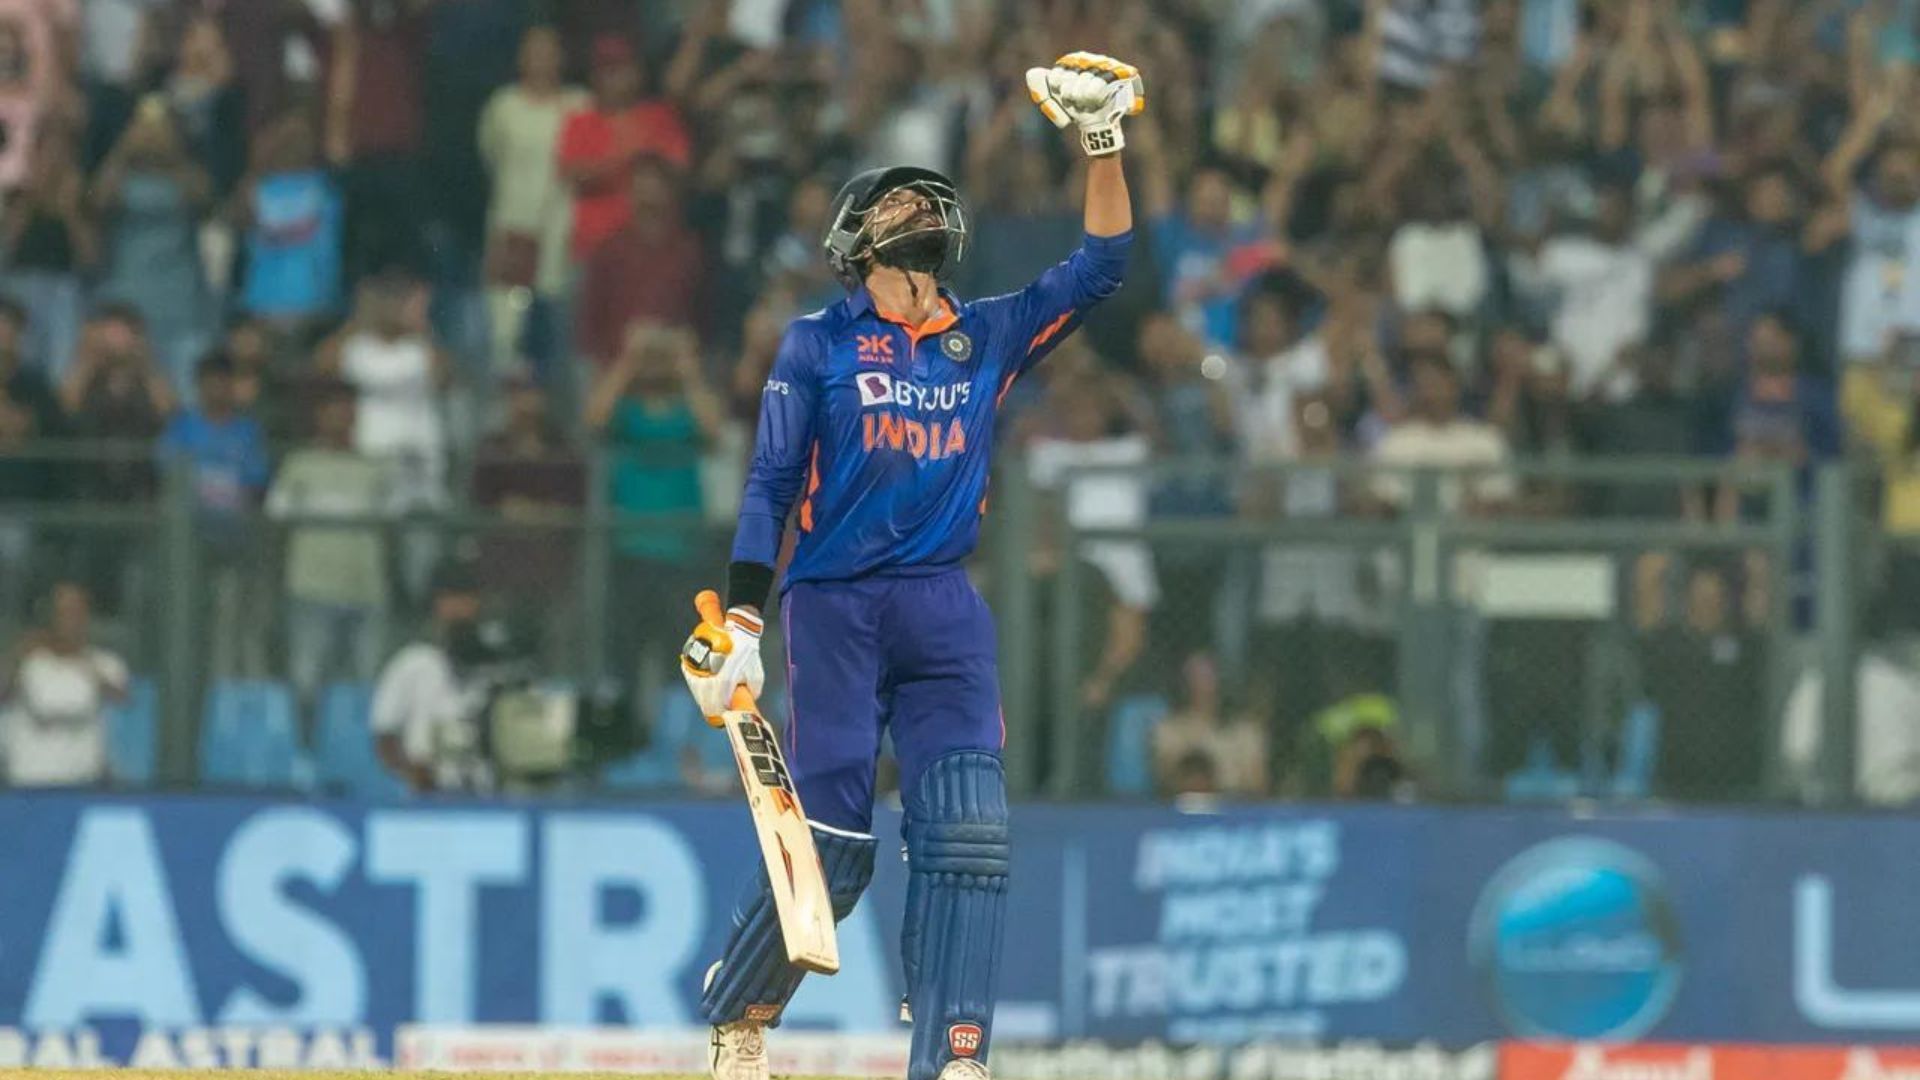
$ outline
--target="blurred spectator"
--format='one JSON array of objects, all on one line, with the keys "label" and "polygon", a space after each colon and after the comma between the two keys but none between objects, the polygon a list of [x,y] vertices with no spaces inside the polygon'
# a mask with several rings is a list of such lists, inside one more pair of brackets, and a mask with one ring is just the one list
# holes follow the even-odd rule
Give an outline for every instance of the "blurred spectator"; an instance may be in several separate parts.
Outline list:
[{"label": "blurred spectator", "polygon": [[495,372],[508,372],[525,354],[556,362],[564,351],[559,342],[528,341],[528,317],[535,303],[543,306],[548,323],[557,319],[551,308],[565,287],[573,200],[558,171],[559,135],[568,117],[586,105],[584,93],[563,83],[564,58],[560,36],[552,27],[530,28],[520,46],[519,81],[497,91],[484,109],[478,134],[479,150],[493,183],[487,230],[486,275],[492,324],[492,355]]},{"label": "blurred spectator", "polygon": [[1760,720],[1764,713],[1765,653],[1755,632],[1741,625],[1727,573],[1707,562],[1689,570],[1680,622],[1656,629],[1642,639],[1640,662],[1647,696],[1660,711],[1660,738],[1654,778],[1654,792],[1665,797],[1690,800],[1748,798],[1759,791],[1764,734]]},{"label": "blurred spectator", "polygon": [[394,654],[383,667],[376,682],[369,721],[380,761],[415,793],[485,789],[491,785],[491,769],[481,755],[480,704],[461,680],[451,651],[476,632],[483,606],[479,582],[470,567],[451,563],[436,572],[428,590],[430,622],[420,637]]},{"label": "blurred spectator", "polygon": [[233,389],[236,408],[254,419],[261,427],[270,446],[282,446],[307,433],[309,413],[304,395],[305,386],[296,386],[281,369],[276,349],[277,341],[273,327],[262,321],[244,316],[232,321],[220,349],[234,363]]},{"label": "blurred spectator", "polygon": [[314,405],[313,439],[285,456],[265,502],[269,516],[289,526],[285,542],[284,569],[287,669],[291,684],[309,706],[317,700],[318,691],[332,679],[371,680],[384,652],[389,609],[386,547],[378,528],[328,526],[328,518],[378,518],[394,504],[389,471],[383,462],[355,450],[355,394],[351,386],[337,382],[321,387]]},{"label": "blurred spectator", "polygon": [[483,443],[473,473],[473,503],[499,514],[510,530],[482,537],[478,565],[486,580],[519,610],[544,622],[551,656],[571,642],[578,619],[579,583],[575,567],[577,535],[567,527],[522,530],[510,528],[579,513],[587,503],[587,469],[582,457],[567,444],[551,415],[547,398],[537,383],[522,375],[506,385],[506,413],[503,427]]},{"label": "blurred spectator", "polygon": [[666,100],[641,98],[644,79],[633,46],[624,38],[604,35],[593,43],[591,77],[592,105],[569,116],[562,130],[559,149],[560,174],[573,188],[575,200],[572,246],[575,259],[586,260],[601,243],[627,226],[637,212],[632,197],[636,164],[644,157],[658,158],[683,171],[691,162],[691,142],[676,107]]},{"label": "blurred spectator", "polygon": [[[47,503],[60,495],[64,486],[60,481],[67,471],[61,463],[34,457],[35,440],[60,438],[65,432],[64,419],[50,383],[40,369],[23,366],[21,348],[28,323],[27,312],[11,299],[0,298],[0,503]],[[10,627],[21,613],[25,583],[29,580],[35,533],[25,514],[14,513],[0,516],[0,626]]]},{"label": "blurred spectator", "polygon": [[361,283],[352,319],[321,346],[317,359],[321,374],[341,378],[356,390],[358,406],[354,435],[357,452],[387,461],[394,470],[396,508],[407,511],[443,506],[447,493],[446,477],[449,442],[443,412],[443,397],[453,376],[450,358],[435,344],[427,326],[425,288],[404,272],[387,272]]},{"label": "blurred spectator", "polygon": [[5,290],[35,313],[25,351],[57,382],[67,373],[79,335],[82,309],[82,277],[98,259],[97,235],[85,209],[85,184],[71,136],[51,131],[43,135],[24,186],[8,205],[0,225],[6,256]]},{"label": "blurred spectator", "polygon": [[1156,786],[1165,796],[1182,793],[1180,778],[1183,765],[1192,754],[1204,756],[1220,793],[1244,797],[1260,797],[1268,792],[1266,768],[1269,755],[1265,731],[1257,721],[1243,714],[1230,719],[1224,713],[1216,664],[1210,655],[1196,652],[1181,665],[1181,703],[1154,727],[1152,748]]},{"label": "blurred spectator", "polygon": [[16,643],[0,670],[0,743],[4,748],[7,783],[15,787],[98,785],[111,779],[106,752],[106,708],[126,697],[129,686],[129,671],[123,659],[90,641],[91,603],[87,588],[75,581],[55,583],[46,595],[42,626]]},{"label": "blurred spectator", "polygon": [[1377,69],[1380,80],[1393,86],[1417,89],[1429,87],[1450,69],[1474,59],[1481,30],[1480,4],[1473,0],[1386,0],[1367,5],[1368,17],[1379,40]]},{"label": "blurred spectator", "polygon": [[423,189],[422,158],[425,133],[425,89],[423,82],[427,0],[348,0],[348,15],[333,28],[324,129],[326,158],[343,172],[347,214],[345,266],[351,280],[397,266],[420,274],[428,270],[424,234],[434,206]]},{"label": "blurred spectator", "polygon": [[193,366],[207,343],[207,297],[199,250],[197,220],[212,195],[211,179],[188,155],[165,98],[153,95],[142,100],[135,116],[96,174],[92,194],[93,205],[105,224],[106,250],[102,293],[140,309],[152,346],[178,392],[185,393],[192,379]]},{"label": "blurred spectator", "polygon": [[[683,605],[691,594],[693,574],[713,568],[696,562],[698,517],[703,506],[698,459],[717,437],[724,418],[722,404],[703,381],[696,340],[690,330],[637,322],[628,330],[623,351],[598,379],[587,406],[588,427],[602,436],[611,458],[610,508],[620,515],[685,517],[657,523],[623,523],[614,533],[616,564],[613,571],[618,610],[629,612],[668,611]],[[647,618],[620,618],[609,642],[614,651],[612,671],[619,677],[639,667],[645,673],[678,645],[663,621]]]},{"label": "blurred spectator", "polygon": [[[1073,476],[1072,469],[1090,466],[1140,465],[1150,459],[1151,443],[1144,435],[1121,429],[1121,406],[1100,372],[1058,368],[1050,378],[1046,412],[1059,422],[1059,432],[1035,439],[1028,447],[1027,462],[1034,484],[1044,491],[1062,490],[1065,522],[1072,528],[1118,528],[1143,524],[1147,519],[1149,495],[1146,479],[1136,474],[1109,472]],[[1161,592],[1150,549],[1142,542],[1103,540],[1078,545],[1078,555],[1098,570],[1114,600],[1102,627],[1083,622],[1089,637],[1081,646],[1081,657],[1091,665],[1081,681],[1080,700],[1084,709],[1103,715],[1147,645],[1147,617],[1159,601]],[[1096,639],[1102,643],[1097,651],[1088,646]],[[1057,366],[1064,358],[1057,352],[1052,361]]]},{"label": "blurred spectator", "polygon": [[1422,354],[1413,358],[1411,414],[1384,434],[1372,453],[1373,461],[1392,469],[1373,478],[1370,489],[1374,498],[1392,508],[1405,508],[1412,496],[1412,480],[1405,470],[1444,467],[1472,470],[1468,477],[1443,476],[1438,483],[1441,507],[1450,512],[1484,513],[1504,506],[1515,496],[1512,476],[1499,468],[1510,457],[1508,442],[1496,427],[1462,414],[1460,377],[1445,357]]},{"label": "blurred spectator", "polygon": [[[1786,314],[1776,311],[1759,314],[1748,335],[1746,380],[1736,390],[1719,447],[1737,461],[1751,463],[1782,462],[1801,469],[1835,456],[1840,452],[1840,423],[1831,383],[1799,370],[1801,345],[1798,329]],[[1746,511],[1757,512],[1757,504],[1742,507],[1744,492],[1735,482],[1723,483],[1715,510],[1718,517],[1726,521]]]},{"label": "blurred spectator", "polygon": [[739,357],[731,378],[728,403],[730,418],[744,425],[756,424],[769,376],[779,348],[785,335],[793,304],[791,297],[780,293],[767,293],[747,315]]},{"label": "blurred spectator", "polygon": [[685,223],[676,176],[663,160],[643,157],[630,163],[632,220],[597,246],[586,262],[580,308],[579,351],[603,367],[613,362],[622,347],[628,328],[636,319],[689,327],[697,325],[706,259],[699,237]]},{"label": "blurred spectator", "polygon": [[61,53],[59,19],[52,5],[36,0],[0,0],[0,138],[0,190],[11,190],[26,178],[43,128],[54,117],[69,89]]},{"label": "blurred spectator", "polygon": [[[769,247],[769,290],[792,295],[792,307],[804,311],[812,311],[835,303],[845,292],[820,254],[820,245],[826,231],[834,188],[824,177],[815,176],[802,179],[793,189],[788,202],[785,228]],[[1025,242],[1036,246],[1044,242],[1029,233]],[[1069,250],[1078,241],[1076,237],[1055,250]]]},{"label": "blurred spectator", "polygon": [[1818,801],[1852,796],[1881,807],[1911,807],[1920,797],[1920,680],[1910,668],[1873,649],[1862,654],[1855,669],[1855,761],[1853,791],[1833,793],[1825,782],[1822,761],[1824,733],[1828,728],[1824,705],[1824,675],[1817,665],[1809,665],[1801,673],[1788,698],[1782,719],[1783,763],[1800,795]]},{"label": "blurred spectator", "polygon": [[1773,164],[1760,168],[1738,187],[1738,207],[1722,208],[1704,223],[1686,260],[1663,272],[1657,293],[1664,303],[1680,308],[1700,353],[1697,365],[1708,378],[1725,378],[1744,354],[1752,324],[1768,312],[1801,312],[1812,294],[1798,228],[1802,199],[1793,173],[1785,166]]},{"label": "blurred spectator", "polygon": [[1570,362],[1571,395],[1582,400],[1592,396],[1614,401],[1632,392],[1631,373],[1619,364],[1623,350],[1644,341],[1651,326],[1654,261],[1633,236],[1631,195],[1621,186],[1606,186],[1599,190],[1593,218],[1585,227],[1552,236],[1542,247],[1532,271],[1550,298],[1552,341]]},{"label": "blurred spectator", "polygon": [[251,516],[267,486],[269,466],[265,436],[258,422],[240,411],[235,397],[233,361],[221,351],[213,351],[196,368],[196,408],[176,413],[161,436],[162,456],[187,466],[197,514],[197,538],[202,542],[202,589],[211,617],[206,626],[209,670],[222,677],[254,675],[265,670],[261,636],[251,617],[259,608],[258,547]]},{"label": "blurred spectator", "polygon": [[344,213],[341,195],[333,178],[320,164],[313,123],[304,113],[288,112],[263,128],[254,141],[251,166],[234,203],[234,212],[244,229],[246,264],[237,302],[250,315],[269,320],[293,338],[303,339],[316,322],[336,312],[341,304]]},{"label": "blurred spectator", "polygon": [[1143,165],[1145,213],[1168,307],[1175,312],[1181,323],[1216,347],[1223,347],[1234,340],[1235,302],[1246,278],[1269,264],[1274,254],[1263,220],[1237,221],[1233,210],[1234,189],[1224,170],[1200,167],[1187,182],[1184,199],[1176,205],[1166,165],[1157,151],[1146,156]]},{"label": "blurred spectator", "polygon": [[[79,494],[90,500],[110,503],[145,501],[153,494],[153,474],[145,446],[158,436],[177,401],[168,380],[155,362],[148,345],[144,321],[137,309],[124,305],[108,305],[98,310],[83,329],[73,365],[60,387],[60,399],[74,435],[98,444],[119,444],[119,452],[79,470]],[[95,581],[95,595],[109,611],[115,607],[108,599],[118,594],[102,590]],[[138,453],[129,452],[129,443],[141,447]]]},{"label": "blurred spectator", "polygon": [[[1702,430],[1702,407],[1695,397],[1682,393],[1677,385],[1670,351],[1648,344],[1623,350],[1620,364],[1631,371],[1635,392],[1629,398],[1613,403],[1596,403],[1586,412],[1582,447],[1592,454],[1686,457],[1699,453],[1707,441]],[[1671,518],[1684,514],[1697,519],[1705,515],[1705,503],[1697,491],[1682,485],[1637,484],[1605,490],[1594,509],[1615,515]]]},{"label": "blurred spectator", "polygon": [[163,91],[191,157],[210,177],[215,197],[225,198],[247,165],[245,116],[246,110],[241,91],[234,80],[233,60],[218,20],[203,16],[192,19],[185,27],[173,71],[169,74]]},{"label": "blurred spectator", "polygon": [[1397,744],[1403,733],[1399,707],[1392,697],[1358,685],[1346,669],[1335,669],[1339,682],[1330,688],[1332,703],[1314,715],[1310,724],[1299,733],[1292,762],[1293,788],[1303,796],[1383,797],[1407,777]]},{"label": "blurred spectator", "polygon": [[1906,140],[1880,148],[1863,185],[1860,181],[1861,166],[1886,138],[1886,132],[1905,99],[1890,77],[1859,110],[1822,167],[1822,179],[1837,212],[1844,215],[1851,242],[1843,279],[1838,334],[1840,356],[1847,361],[1883,360],[1905,338],[1920,333],[1920,231],[1920,146]]},{"label": "blurred spectator", "polygon": [[249,131],[257,131],[296,104],[312,103],[324,93],[322,58],[327,49],[326,27],[344,17],[346,3],[313,4],[310,0],[245,0],[218,5],[218,12],[247,107]]}]

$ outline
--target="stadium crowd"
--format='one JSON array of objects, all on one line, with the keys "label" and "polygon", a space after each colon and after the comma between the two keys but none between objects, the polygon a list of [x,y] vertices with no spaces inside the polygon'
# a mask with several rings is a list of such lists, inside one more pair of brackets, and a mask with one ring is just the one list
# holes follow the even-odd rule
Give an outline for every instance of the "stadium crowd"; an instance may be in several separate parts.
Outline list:
[{"label": "stadium crowd", "polygon": [[[1071,44],[1129,58],[1146,74],[1151,107],[1129,127],[1128,165],[1144,225],[1126,290],[1010,399],[1011,434],[1043,488],[1073,465],[1198,456],[1296,465],[1352,455],[1390,464],[1495,465],[1520,456],[1680,455],[1807,464],[1853,452],[1883,463],[1882,526],[1920,536],[1920,114],[1902,108],[1920,60],[1920,3],[1887,0],[0,0],[0,502],[128,502],[152,495],[154,456],[188,463],[197,502],[216,673],[284,672],[306,698],[333,677],[372,679],[400,620],[424,610],[439,549],[429,538],[296,528],[275,570],[259,573],[253,518],[486,508],[523,516],[587,503],[590,448],[614,450],[605,494],[615,509],[729,520],[756,403],[786,320],[841,295],[818,250],[832,192],[852,169],[880,162],[928,165],[956,177],[972,208],[972,250],[954,285],[967,297],[1014,288],[1075,244],[1079,160],[1025,100],[1021,72]],[[1252,571],[1121,544],[1089,549],[1102,634],[1081,675],[1083,705],[1100,712],[1146,689],[1175,703],[1152,736],[1149,786],[1164,790],[1379,792],[1399,783],[1389,649],[1367,559],[1324,549],[1274,550]],[[1685,699],[1717,670],[1726,689],[1674,760],[1760,737],[1752,654],[1769,599],[1751,562],[1689,564],[1655,552],[1634,575],[1635,620],[1657,662],[1646,680]],[[42,601],[51,626],[22,639],[0,689],[32,697],[35,670],[59,668],[53,699],[124,692],[125,665],[86,651],[85,607],[111,616],[139,583],[128,550],[0,520],[0,602],[15,627]],[[1389,476],[1355,484],[1308,470],[1268,484],[1197,478],[1078,484],[1064,500],[1076,524],[1128,524],[1153,516],[1392,514],[1410,494]],[[1738,487],[1677,485],[1613,500],[1493,472],[1444,494],[1468,514],[1620,513],[1735,520],[1750,508]],[[620,611],[677,611],[711,561],[683,528],[622,531],[611,564]],[[549,600],[577,553],[521,538],[479,553],[492,588]],[[1249,692],[1226,692],[1191,599],[1238,597]],[[675,620],[625,619],[611,647],[622,657],[674,647],[649,636]],[[1717,773],[1734,793],[1757,782],[1758,749]],[[62,648],[98,678],[30,659]],[[1920,583],[1914,562],[1894,560],[1892,591]],[[1057,571],[1057,551],[1030,552],[1036,577]],[[551,638],[575,620],[549,603]]]}]

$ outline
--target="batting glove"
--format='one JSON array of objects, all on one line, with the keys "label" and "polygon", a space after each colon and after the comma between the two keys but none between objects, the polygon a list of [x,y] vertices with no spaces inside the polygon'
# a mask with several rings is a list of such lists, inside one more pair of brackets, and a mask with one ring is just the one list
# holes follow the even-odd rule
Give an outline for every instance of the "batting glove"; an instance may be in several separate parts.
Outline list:
[{"label": "batting glove", "polygon": [[1135,67],[1103,55],[1075,51],[1058,59],[1052,68],[1029,68],[1025,76],[1031,99],[1055,126],[1064,130],[1070,123],[1078,126],[1083,148],[1089,156],[1104,156],[1121,150],[1126,145],[1120,123],[1123,117],[1142,113],[1145,103],[1143,81]]},{"label": "batting glove", "polygon": [[681,671],[703,715],[713,727],[723,726],[722,714],[734,707],[731,700],[736,689],[743,686],[757,699],[764,685],[764,668],[759,654],[763,624],[758,615],[745,607],[735,607],[721,614],[718,595],[709,589],[696,596],[695,605],[702,618],[682,648]]}]

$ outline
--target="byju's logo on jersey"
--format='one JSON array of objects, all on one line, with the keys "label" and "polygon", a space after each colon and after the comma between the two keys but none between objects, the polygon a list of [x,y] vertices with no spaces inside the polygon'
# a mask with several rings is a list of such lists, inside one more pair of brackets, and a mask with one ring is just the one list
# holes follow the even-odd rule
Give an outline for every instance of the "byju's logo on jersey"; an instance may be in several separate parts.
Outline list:
[{"label": "byju's logo on jersey", "polygon": [[1485,888],[1472,916],[1469,955],[1498,1012],[1511,1029],[1528,1038],[1632,1040],[1646,1034],[1667,1014],[1681,979],[1681,946],[1678,926],[1660,870],[1641,854],[1614,842],[1590,838],[1565,838],[1537,845],[1508,862]]},{"label": "byju's logo on jersey", "polygon": [[894,384],[891,376],[881,372],[862,372],[855,378],[863,407],[892,404],[894,400]]}]

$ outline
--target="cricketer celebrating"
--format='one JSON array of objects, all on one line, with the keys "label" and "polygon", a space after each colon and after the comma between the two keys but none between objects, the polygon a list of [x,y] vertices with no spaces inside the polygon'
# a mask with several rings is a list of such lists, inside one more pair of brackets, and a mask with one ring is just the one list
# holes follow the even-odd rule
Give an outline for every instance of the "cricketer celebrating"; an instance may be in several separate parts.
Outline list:
[{"label": "cricketer celebrating", "polygon": [[[704,713],[718,722],[736,685],[761,691],[761,617],[787,517],[796,503],[799,536],[781,596],[792,708],[786,733],[790,773],[813,831],[836,918],[845,918],[871,880],[876,842],[871,832],[874,774],[883,728],[890,726],[903,789],[909,886],[901,949],[913,1033],[909,1080],[984,1079],[1002,940],[1010,852],[994,630],[989,610],[961,567],[977,543],[997,411],[1011,384],[1075,329],[1088,309],[1120,288],[1131,240],[1132,212],[1121,164],[1121,119],[1145,106],[1138,71],[1104,56],[1076,52],[1026,74],[1031,98],[1057,127],[1077,125],[1088,163],[1082,247],[1026,289],[965,304],[937,282],[963,258],[969,226],[953,182],[931,170],[904,166],[864,171],[845,184],[833,204],[824,246],[827,261],[849,290],[848,298],[790,324],[767,383],[732,554],[724,623],[697,625],[681,667]],[[709,973],[701,1008],[713,1027],[712,1075],[719,1080],[767,1080],[763,1028],[775,1024],[803,974],[787,963],[764,872],[736,906],[724,956]]]}]

